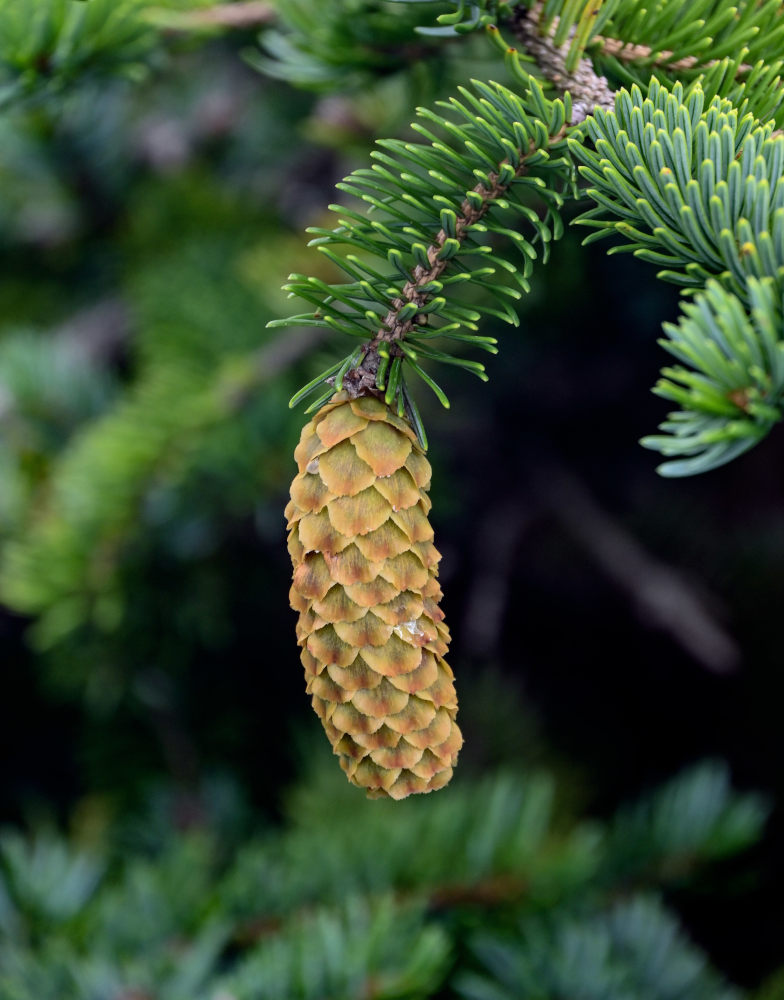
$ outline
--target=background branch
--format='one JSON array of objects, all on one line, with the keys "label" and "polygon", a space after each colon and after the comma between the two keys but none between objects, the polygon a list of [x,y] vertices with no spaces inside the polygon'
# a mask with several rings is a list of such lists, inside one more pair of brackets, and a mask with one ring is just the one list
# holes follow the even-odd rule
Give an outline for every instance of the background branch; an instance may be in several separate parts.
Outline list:
[{"label": "background branch", "polygon": [[724,630],[707,608],[705,600],[680,571],[656,559],[627,531],[599,505],[580,481],[567,470],[556,465],[549,465],[534,476],[535,491],[542,504],[583,547],[601,568],[634,602],[641,617],[651,626],[666,632],[704,668],[718,674],[726,674],[737,669],[741,655],[735,640]]},{"label": "background branch", "polygon": [[245,0],[245,2],[221,3],[199,10],[176,12],[165,11],[160,14],[165,17],[167,27],[177,30],[195,30],[214,27],[235,28],[249,28],[270,23],[276,19],[276,12],[271,5],[260,0]]},{"label": "background branch", "polygon": [[572,111],[571,124],[577,124],[582,121],[598,106],[608,109],[614,107],[615,97],[605,77],[598,75],[589,59],[582,58],[573,72],[567,68],[567,58],[574,29],[570,33],[569,40],[561,46],[556,46],[552,38],[559,20],[555,19],[549,31],[543,34],[540,23],[544,8],[542,3],[537,2],[529,9],[519,6],[515,9],[511,22],[515,36],[521,41],[529,54],[533,56],[545,78],[552,82],[562,93],[569,92],[572,99]]}]

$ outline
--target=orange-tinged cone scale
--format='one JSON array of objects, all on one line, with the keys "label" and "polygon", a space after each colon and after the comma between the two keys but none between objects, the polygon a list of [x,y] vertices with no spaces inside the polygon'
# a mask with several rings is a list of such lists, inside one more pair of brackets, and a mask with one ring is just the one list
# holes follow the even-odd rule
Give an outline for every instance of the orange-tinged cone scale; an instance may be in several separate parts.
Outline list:
[{"label": "orange-tinged cone scale", "polygon": [[431,470],[411,427],[372,395],[351,399],[343,392],[336,394],[304,428],[295,456],[298,466],[286,512],[289,530],[288,545],[294,568],[291,605],[299,614],[297,632],[309,695],[348,780],[366,789],[369,798],[400,798],[441,788],[450,780],[463,739],[455,721],[457,701],[452,672],[444,658],[450,636],[438,603],[442,593],[437,580],[439,556],[428,519]]}]

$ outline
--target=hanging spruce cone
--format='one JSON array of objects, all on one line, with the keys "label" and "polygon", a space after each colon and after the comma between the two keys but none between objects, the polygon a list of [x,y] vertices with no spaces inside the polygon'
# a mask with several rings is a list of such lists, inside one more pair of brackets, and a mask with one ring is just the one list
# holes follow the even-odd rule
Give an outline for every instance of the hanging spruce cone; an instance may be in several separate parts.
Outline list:
[{"label": "hanging spruce cone", "polygon": [[444,660],[449,636],[438,602],[442,594],[436,576],[440,555],[432,544],[433,532],[428,521],[430,468],[411,427],[373,396],[351,399],[339,392],[304,429],[295,456],[299,467],[288,506],[289,548],[294,568],[291,604],[300,613],[297,631],[311,701],[350,781],[366,789],[368,796],[398,798],[443,787],[449,780],[463,739],[455,722],[457,703],[452,671]]}]

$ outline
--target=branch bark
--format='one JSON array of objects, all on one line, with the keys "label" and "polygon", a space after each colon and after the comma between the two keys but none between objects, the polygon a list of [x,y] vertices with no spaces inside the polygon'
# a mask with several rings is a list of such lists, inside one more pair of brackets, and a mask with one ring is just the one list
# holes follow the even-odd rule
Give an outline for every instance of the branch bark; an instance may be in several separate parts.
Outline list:
[{"label": "branch bark", "polygon": [[[584,99],[590,100],[597,95],[602,99],[595,102],[601,106],[607,107],[604,101],[608,93],[612,95],[605,78],[597,75],[589,59],[583,59],[578,70],[572,75],[565,68],[564,62],[569,46],[569,41],[557,50],[551,40],[558,28],[560,17],[554,17],[548,32],[544,35],[539,27],[544,4],[537,2],[530,9],[520,6],[515,9],[512,18],[512,24],[516,34],[536,60],[545,76],[563,91],[567,90],[582,103]],[[710,59],[703,62],[695,56],[688,56],[675,60],[672,50],[660,50],[652,60],[655,51],[650,46],[628,42],[603,35],[595,35],[591,43],[600,45],[602,52],[627,63],[647,62],[651,68],[660,67],[675,72],[693,69],[708,69],[717,65],[718,60]],[[753,68],[750,64],[744,63],[739,66],[738,73],[743,74],[750,72]],[[570,42],[574,32],[574,28],[570,34]]]},{"label": "branch bark", "polygon": [[171,16],[171,27],[177,30],[190,30],[214,27],[237,28],[248,28],[272,22],[277,17],[274,8],[263,0],[241,0],[235,3],[218,3],[213,6],[198,10],[177,12],[175,16]]},{"label": "branch bark", "polygon": [[563,93],[568,91],[572,99],[572,113],[571,124],[577,124],[585,119],[598,106],[609,110],[615,106],[615,96],[604,76],[598,76],[589,58],[582,58],[574,71],[567,70],[566,62],[574,29],[570,33],[570,39],[559,47],[554,44],[552,37],[558,26],[558,18],[554,19],[549,31],[542,33],[541,21],[544,5],[538,1],[530,9],[520,6],[516,7],[512,15],[511,24],[515,35],[523,44],[527,52],[533,56],[544,76]]},{"label": "branch bark", "polygon": [[[717,65],[717,60],[708,60],[702,63],[696,56],[689,56],[676,60],[672,59],[674,53],[669,50],[663,50],[657,54],[656,58],[651,60],[654,50],[648,46],[624,42],[619,39],[603,36],[596,36],[595,40],[602,45],[602,52],[612,56],[624,62],[650,62],[651,67],[661,67],[675,72],[697,68],[708,69]],[[747,73],[751,71],[752,65],[743,63],[739,67],[739,73]]]}]

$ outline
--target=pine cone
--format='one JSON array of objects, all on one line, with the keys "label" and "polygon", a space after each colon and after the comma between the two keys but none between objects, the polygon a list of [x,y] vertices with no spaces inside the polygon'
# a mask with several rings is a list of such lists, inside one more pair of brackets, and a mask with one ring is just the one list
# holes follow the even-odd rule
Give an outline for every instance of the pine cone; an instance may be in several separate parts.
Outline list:
[{"label": "pine cone", "polygon": [[291,604],[300,614],[297,631],[309,694],[348,780],[366,789],[369,797],[400,797],[441,788],[450,780],[462,739],[455,721],[457,703],[452,671],[444,659],[449,637],[438,602],[442,594],[437,579],[438,555],[427,515],[432,505],[426,493],[432,472],[410,426],[372,396],[351,399],[339,392],[304,429],[295,456],[300,471],[293,481],[288,507],[289,548],[294,568]]}]

